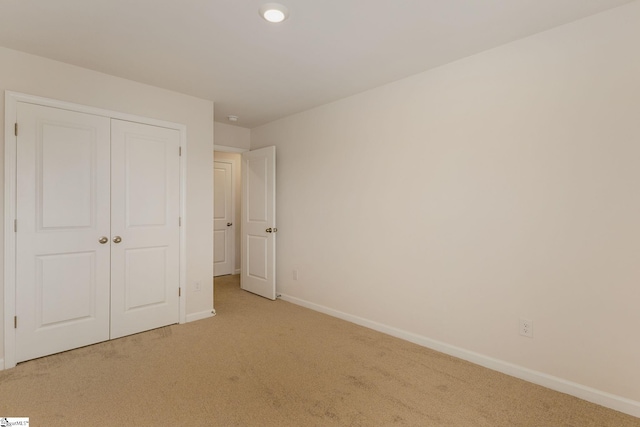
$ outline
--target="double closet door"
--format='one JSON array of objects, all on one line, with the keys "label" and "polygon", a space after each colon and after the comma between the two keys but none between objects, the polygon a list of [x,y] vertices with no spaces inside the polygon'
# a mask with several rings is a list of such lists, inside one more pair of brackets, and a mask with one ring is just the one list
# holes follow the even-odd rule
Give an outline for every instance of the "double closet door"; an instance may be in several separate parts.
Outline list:
[{"label": "double closet door", "polygon": [[179,154],[180,136],[178,130],[119,120],[101,116],[20,102],[17,106],[18,132],[17,140],[16,255],[16,362],[27,360],[179,322],[179,255],[180,167]]}]

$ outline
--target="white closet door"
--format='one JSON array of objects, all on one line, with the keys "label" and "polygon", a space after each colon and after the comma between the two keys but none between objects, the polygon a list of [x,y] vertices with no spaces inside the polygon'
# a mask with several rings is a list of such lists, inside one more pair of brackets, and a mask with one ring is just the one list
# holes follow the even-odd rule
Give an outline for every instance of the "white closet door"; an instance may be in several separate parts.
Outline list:
[{"label": "white closet door", "polygon": [[112,279],[111,294],[111,339],[179,322],[179,152],[180,136],[177,130],[112,119],[111,132],[111,153],[112,157],[111,244]]},{"label": "white closet door", "polygon": [[110,235],[109,188],[109,175],[110,119],[102,117],[19,102],[16,107],[20,132],[17,138],[17,172],[16,295],[16,362],[27,360],[109,339],[109,303],[110,253],[109,244],[99,242],[102,236],[104,242]]}]

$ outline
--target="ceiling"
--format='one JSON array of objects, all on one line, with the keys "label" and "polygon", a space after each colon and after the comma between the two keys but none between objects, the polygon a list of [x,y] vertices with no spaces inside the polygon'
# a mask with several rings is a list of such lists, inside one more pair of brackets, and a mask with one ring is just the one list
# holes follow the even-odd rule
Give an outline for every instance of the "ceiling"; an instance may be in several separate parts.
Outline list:
[{"label": "ceiling", "polygon": [[225,121],[228,115],[239,115],[238,125],[250,128],[408,76],[541,31],[627,3],[633,0],[278,0],[289,9],[289,19],[281,24],[269,24],[257,14],[265,0],[0,0],[0,45],[129,79],[215,101],[216,121]]}]

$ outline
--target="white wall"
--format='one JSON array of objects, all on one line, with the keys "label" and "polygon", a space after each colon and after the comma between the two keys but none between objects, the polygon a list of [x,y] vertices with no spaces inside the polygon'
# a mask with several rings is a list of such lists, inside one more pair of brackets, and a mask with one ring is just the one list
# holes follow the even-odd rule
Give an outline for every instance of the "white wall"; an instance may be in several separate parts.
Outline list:
[{"label": "white wall", "polygon": [[[212,228],[213,197],[212,193],[213,103],[209,101],[188,96],[39,57],[11,50],[0,48],[0,87],[2,98],[0,105],[0,129],[4,129],[4,89],[80,104],[184,124],[187,128],[187,278],[187,317],[192,318],[212,312],[213,285],[203,286],[202,294],[193,295],[193,284],[198,281],[204,284],[212,284]],[[0,292],[0,325],[4,318],[3,292]],[[4,148],[1,153],[0,167],[4,169]],[[0,329],[0,343],[4,343],[3,330],[3,325]],[[3,359],[3,345],[0,345],[0,359]],[[0,137],[4,147],[4,130]],[[1,183],[0,191],[4,192],[4,182]],[[0,180],[4,181],[4,171],[0,175]]]},{"label": "white wall", "polygon": [[221,146],[239,148],[237,149],[249,150],[250,146],[250,129],[238,126],[235,126],[219,122],[215,122],[214,127],[214,132],[216,144]]},{"label": "white wall", "polygon": [[[518,373],[533,372],[559,385],[565,380],[584,391],[620,402],[624,410],[640,415],[640,243],[640,1],[351,97],[253,129],[250,148],[277,145],[278,291],[291,300],[368,324],[460,350],[474,360],[495,361],[504,368],[516,366]],[[518,318],[533,319],[534,339],[518,336]],[[299,281],[292,280],[293,269],[299,269]]]}]

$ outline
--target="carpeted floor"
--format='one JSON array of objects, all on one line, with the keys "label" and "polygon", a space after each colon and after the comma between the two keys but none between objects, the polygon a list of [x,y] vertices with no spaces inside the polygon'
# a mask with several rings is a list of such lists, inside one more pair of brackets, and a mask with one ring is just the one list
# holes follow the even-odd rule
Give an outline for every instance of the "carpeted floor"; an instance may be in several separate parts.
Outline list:
[{"label": "carpeted floor", "polygon": [[19,364],[16,368],[0,372],[0,416],[30,416],[31,426],[273,426],[509,426],[639,427],[640,419],[629,416],[456,359],[383,334],[281,301],[272,302],[239,289],[238,276],[226,276],[215,280],[216,317],[183,325],[175,325]]}]

